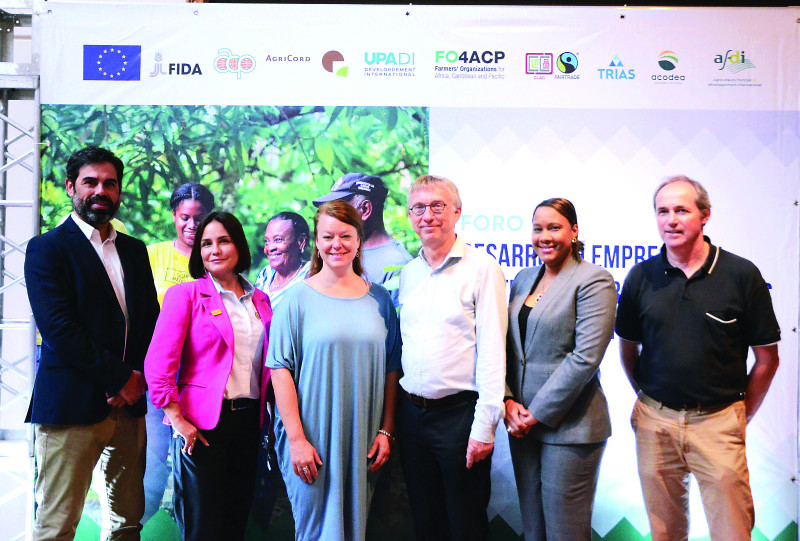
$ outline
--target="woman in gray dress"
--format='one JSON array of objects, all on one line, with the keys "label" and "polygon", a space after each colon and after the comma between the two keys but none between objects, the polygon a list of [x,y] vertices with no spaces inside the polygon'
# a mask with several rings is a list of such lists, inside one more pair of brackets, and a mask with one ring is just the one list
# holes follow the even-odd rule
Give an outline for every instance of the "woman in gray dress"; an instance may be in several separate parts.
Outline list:
[{"label": "woman in gray dress", "polygon": [[565,198],[543,200],[534,210],[532,244],[543,265],[521,270],[512,285],[509,307],[509,323],[507,343],[507,391],[505,416],[526,541],[591,541],[591,516],[600,462],[611,429],[607,404],[600,383],[598,369],[613,332],[616,298],[615,282],[608,272],[582,260],[575,207]]},{"label": "woman in gray dress", "polygon": [[333,201],[322,205],[315,216],[315,243],[309,277],[288,290],[273,316],[266,366],[271,367],[277,407],[276,424],[276,445],[280,466],[294,514],[296,540],[364,540],[369,503],[378,471],[386,462],[391,452],[400,363],[399,325],[390,295],[383,287],[364,281],[360,257],[362,234],[360,215],[348,203]]}]

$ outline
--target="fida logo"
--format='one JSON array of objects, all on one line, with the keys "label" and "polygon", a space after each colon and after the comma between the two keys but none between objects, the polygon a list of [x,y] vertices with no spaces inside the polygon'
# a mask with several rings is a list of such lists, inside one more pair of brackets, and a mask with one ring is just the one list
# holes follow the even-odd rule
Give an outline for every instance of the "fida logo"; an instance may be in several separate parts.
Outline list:
[{"label": "fida logo", "polygon": [[251,55],[234,55],[228,48],[223,48],[218,50],[218,55],[214,61],[214,66],[217,72],[222,73],[235,73],[239,80],[243,73],[251,73],[255,68],[255,58]]},{"label": "fida logo", "polygon": [[747,69],[751,69],[756,67],[750,60],[745,57],[745,50],[737,51],[729,50],[723,55],[716,55],[714,62],[721,65],[718,70],[728,69],[730,72],[735,74]]},{"label": "fida logo", "polygon": [[347,77],[348,73],[348,67],[346,66],[337,67],[336,64],[344,61],[344,57],[339,51],[332,50],[325,53],[322,58],[322,65],[325,70],[330,73],[335,73],[336,76]]},{"label": "fida logo", "polygon": [[154,56],[154,65],[153,70],[150,74],[150,77],[155,77],[161,75],[203,75],[199,64],[195,63],[194,65],[187,63],[168,63],[166,72],[162,63],[163,58],[161,53],[157,52]]},{"label": "fida logo", "polygon": [[605,80],[613,79],[617,80],[621,79],[625,79],[627,80],[635,78],[635,70],[631,68],[626,70],[621,60],[617,54],[610,63],[608,68],[597,68],[601,79],[607,79]]},{"label": "fida logo", "polygon": [[526,53],[526,74],[533,75],[547,75],[553,73],[553,53]]},{"label": "fida logo", "polygon": [[466,64],[479,63],[489,64],[492,63],[498,63],[505,58],[505,53],[502,51],[485,51],[481,52],[475,51],[463,51],[459,53],[453,50],[437,50],[435,53],[435,63],[438,64],[442,62],[454,63],[458,62]]}]

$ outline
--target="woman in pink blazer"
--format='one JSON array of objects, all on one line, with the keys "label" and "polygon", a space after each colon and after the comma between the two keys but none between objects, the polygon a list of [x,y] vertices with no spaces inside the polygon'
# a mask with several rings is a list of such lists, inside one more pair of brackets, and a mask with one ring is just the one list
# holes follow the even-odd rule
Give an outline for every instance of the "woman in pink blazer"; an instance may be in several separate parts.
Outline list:
[{"label": "woman in pink blazer", "polygon": [[254,488],[261,423],[264,418],[265,400],[270,370],[263,368],[272,313],[266,294],[255,288],[241,275],[251,264],[250,252],[240,222],[229,212],[213,212],[206,217],[198,228],[189,262],[189,271],[195,281],[176,285],[167,290],[161,311],[145,361],[145,375],[153,404],[166,412],[165,422],[172,425],[174,438],[172,448],[175,513],[183,539],[243,539]]}]

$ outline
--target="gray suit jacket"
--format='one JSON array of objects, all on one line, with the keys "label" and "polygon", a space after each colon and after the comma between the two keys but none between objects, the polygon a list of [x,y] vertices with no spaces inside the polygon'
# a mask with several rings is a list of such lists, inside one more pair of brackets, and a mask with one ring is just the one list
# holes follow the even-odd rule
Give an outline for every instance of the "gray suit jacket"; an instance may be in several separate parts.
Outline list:
[{"label": "gray suit jacket", "polygon": [[518,320],[521,307],[538,279],[544,272],[544,266],[524,269],[516,276],[511,289],[507,346],[507,392],[527,408],[539,422],[528,435],[547,443],[558,444],[597,443],[609,438],[611,431],[607,403],[600,384],[598,368],[612,336],[617,298],[613,278],[607,271],[584,261],[578,262],[570,257],[544,295],[531,311],[528,319],[524,353]]}]

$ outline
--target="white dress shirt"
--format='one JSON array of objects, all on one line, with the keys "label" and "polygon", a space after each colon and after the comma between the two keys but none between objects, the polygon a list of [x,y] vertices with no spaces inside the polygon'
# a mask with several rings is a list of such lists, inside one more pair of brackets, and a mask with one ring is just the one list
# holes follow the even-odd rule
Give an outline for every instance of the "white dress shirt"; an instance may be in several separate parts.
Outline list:
[{"label": "white dress shirt", "polygon": [[399,297],[401,333],[403,341],[402,356],[403,375],[399,384],[409,393],[431,399],[443,397],[467,390],[477,391],[479,395],[470,435],[472,439],[486,443],[493,443],[496,426],[504,414],[505,364],[505,343],[508,318],[505,279],[500,267],[491,257],[466,244],[458,237],[443,263],[434,269],[429,266],[421,249],[418,257],[405,265],[401,272]]},{"label": "white dress shirt", "polygon": [[259,399],[260,395],[261,368],[263,363],[263,342],[264,329],[252,300],[254,289],[248,280],[238,276],[245,294],[238,298],[234,292],[225,289],[212,278],[215,287],[220,294],[224,306],[230,319],[234,336],[233,361],[230,374],[225,389],[224,398],[228,399],[247,398]]},{"label": "white dress shirt", "polygon": [[99,230],[94,227],[83,220],[77,213],[73,211],[72,216],[73,220],[90,242],[101,261],[106,271],[119,304],[126,320],[126,335],[129,324],[129,318],[125,296],[124,275],[119,256],[115,244],[117,233],[110,223],[110,233],[106,240],[102,242]]}]

